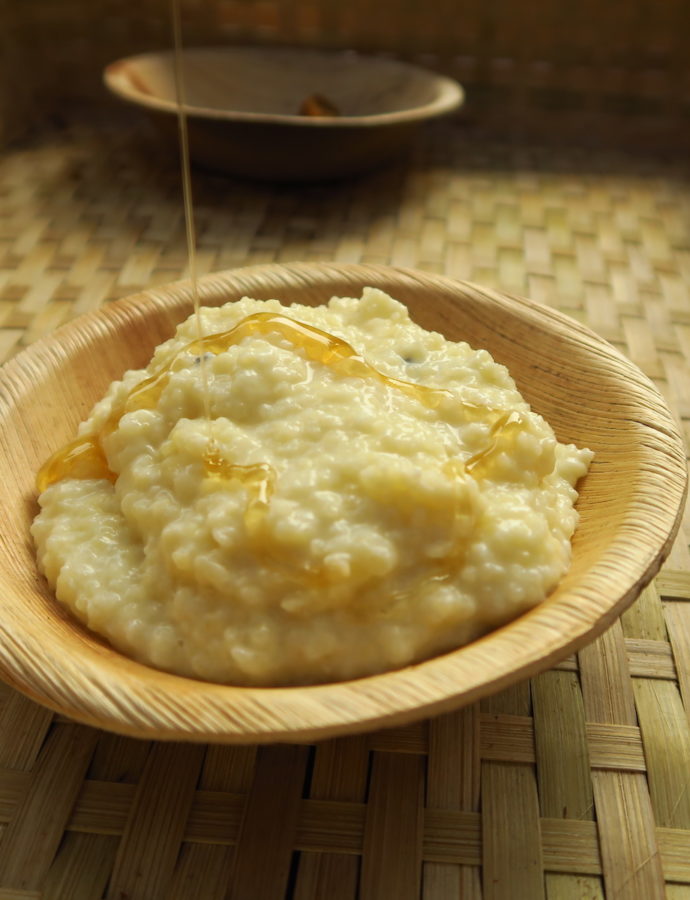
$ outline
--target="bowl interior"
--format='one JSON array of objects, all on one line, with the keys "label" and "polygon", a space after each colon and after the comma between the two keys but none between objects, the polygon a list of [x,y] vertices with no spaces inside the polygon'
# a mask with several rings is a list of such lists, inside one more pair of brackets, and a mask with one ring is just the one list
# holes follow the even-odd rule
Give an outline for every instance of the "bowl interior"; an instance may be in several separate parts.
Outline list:
[{"label": "bowl interior", "polygon": [[470,646],[402,670],[355,681],[304,688],[258,689],[213,685],[155,671],[123,657],[65,615],[37,571],[28,527],[37,510],[34,486],[35,471],[50,453],[73,437],[77,426],[112,380],[129,368],[145,366],[155,345],[170,335],[191,309],[188,284],[171,285],[118,302],[74,322],[28,349],[0,371],[0,456],[5,474],[2,488],[6,523],[0,538],[0,587],[4,613],[0,620],[0,675],[24,693],[81,721],[143,737],[241,742],[302,740],[390,725],[462,705],[554,663],[602,630],[636,595],[657,570],[668,552],[679,521],[686,483],[685,456],[680,438],[659,394],[642,373],[606,342],[561,315],[522,300],[428,274],[380,267],[297,264],[255,267],[203,278],[202,302],[215,305],[247,295],[317,305],[336,295],[359,296],[363,285],[379,286],[408,305],[416,322],[489,351],[510,369],[526,399],[552,424],[560,440],[591,447],[597,455],[579,490],[581,522],[575,536],[572,568],[552,596],[541,606]]},{"label": "bowl interior", "polygon": [[[275,48],[190,48],[183,51],[182,64],[186,106],[190,113],[217,116],[289,117],[298,121],[324,124],[376,117],[424,116],[451,109],[460,104],[460,87],[451,80],[416,67],[391,60],[360,56],[349,52],[331,53],[318,51]],[[110,88],[126,98],[160,110],[176,110],[176,96],[172,53],[154,53],[136,56],[113,63],[106,69],[105,80]],[[299,109],[305,99],[316,94],[326,98],[337,107],[340,116],[334,119],[299,116]]]}]

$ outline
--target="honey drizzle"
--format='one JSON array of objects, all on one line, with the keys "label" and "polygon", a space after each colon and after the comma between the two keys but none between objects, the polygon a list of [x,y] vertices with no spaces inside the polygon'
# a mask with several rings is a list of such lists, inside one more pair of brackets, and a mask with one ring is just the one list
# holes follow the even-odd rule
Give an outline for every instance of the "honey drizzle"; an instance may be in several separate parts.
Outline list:
[{"label": "honey drizzle", "polygon": [[[342,375],[376,380],[417,399],[429,408],[436,409],[445,399],[461,405],[469,422],[488,418],[491,425],[489,445],[469,459],[465,467],[470,472],[496,452],[500,436],[506,428],[524,421],[520,413],[494,410],[460,400],[448,390],[421,385],[385,375],[373,367],[347,342],[320,329],[292,319],[279,313],[261,312],[246,317],[227,331],[204,336],[184,345],[163,369],[137,384],[120,403],[114,406],[98,433],[76,439],[51,457],[38,472],[37,486],[40,493],[52,484],[65,478],[106,478],[114,483],[116,476],[109,468],[102,441],[116,429],[123,415],[135,411],[154,408],[177,365],[186,355],[201,356],[200,364],[208,353],[218,355],[252,335],[276,333],[304,351],[308,359],[330,367]],[[237,477],[233,473],[241,467],[222,459],[215,443],[210,442],[204,454],[204,464],[207,474]]]},{"label": "honey drizzle", "polygon": [[260,463],[245,465],[231,463],[222,456],[217,449],[206,450],[204,457],[204,470],[207,477],[221,479],[227,482],[236,481],[246,488],[250,496],[244,515],[244,522],[247,535],[251,538],[257,536],[263,518],[268,509],[270,500],[274,489],[276,474],[274,469],[269,463]]},{"label": "honey drizzle", "polygon": [[510,411],[502,414],[491,426],[489,434],[489,441],[486,446],[469,458],[465,463],[465,471],[476,478],[485,470],[486,466],[501,450],[501,445],[506,437],[516,434],[524,423],[524,416],[516,411]]}]

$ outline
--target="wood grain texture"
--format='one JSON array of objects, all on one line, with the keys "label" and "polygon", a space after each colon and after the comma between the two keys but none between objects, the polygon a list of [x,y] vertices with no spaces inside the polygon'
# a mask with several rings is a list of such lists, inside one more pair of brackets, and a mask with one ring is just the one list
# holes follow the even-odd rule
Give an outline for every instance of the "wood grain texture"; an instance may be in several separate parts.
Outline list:
[{"label": "wood grain texture", "polygon": [[202,283],[203,303],[215,304],[247,294],[318,305],[334,294],[358,294],[365,284],[381,287],[404,302],[421,325],[486,348],[509,367],[526,399],[552,423],[560,439],[592,447],[597,456],[581,488],[581,523],[575,536],[572,568],[549,600],[509,625],[463,649],[406,669],[352,682],[303,688],[259,689],[225,687],[184,679],[147,668],[121,656],[71,620],[36,573],[27,527],[35,510],[33,475],[46,456],[72,436],[80,420],[110,382],[128,368],[145,365],[152,350],[190,310],[189,287],[183,283],[149,291],[86,316],[33,345],[5,366],[0,377],[0,456],[6,471],[3,494],[7,526],[0,539],[0,585],[6,606],[0,628],[0,672],[7,681],[35,699],[78,720],[138,736],[232,742],[304,740],[393,724],[460,706],[547,667],[602,631],[631,601],[657,571],[677,529],[686,483],[685,455],[674,424],[660,396],[643,374],[606,342],[572,320],[523,300],[425,273],[372,266],[293,264],[250,268],[206,277]]},{"label": "wood grain texture", "polygon": [[[429,732],[426,791],[426,808],[431,809],[442,809],[477,812],[479,808],[481,779],[480,720],[479,704],[473,704],[454,713],[439,716],[429,722]],[[451,895],[471,899],[481,897],[481,880],[479,867],[464,866],[431,862],[424,864],[423,877],[423,900],[440,900]]]},{"label": "wood grain texture", "polygon": [[[612,896],[636,896],[661,900],[665,893],[662,863],[648,784],[642,773],[621,771],[598,771],[592,773],[592,785],[601,849],[602,867],[606,892]],[[617,623],[593,644],[583,649],[580,654],[583,698],[586,717],[592,721],[632,726],[636,721],[632,681],[626,674],[627,666],[621,623]],[[611,687],[617,677],[618,689],[614,691]]]},{"label": "wood grain texture", "polygon": [[593,803],[590,776],[590,764],[585,719],[577,673],[546,672],[531,681],[534,709],[534,729],[541,814],[546,817],[557,818],[593,819]]},{"label": "wood grain texture", "polygon": [[422,762],[418,757],[387,753],[376,753],[373,760],[364,834],[360,888],[360,900],[376,900],[383,897],[395,897],[401,900],[417,900],[421,888],[423,832],[423,795],[424,773]]},{"label": "wood grain texture", "polygon": [[286,894],[308,755],[308,748],[296,746],[280,747],[262,747],[258,754],[255,775],[248,797],[238,837],[234,872],[226,896],[227,900],[241,900],[254,896],[272,900],[280,900]]},{"label": "wood grain texture", "polygon": [[204,754],[203,748],[195,745],[178,745],[170,743],[156,745],[152,748],[137,789],[134,794],[108,887],[107,900],[119,900],[123,896],[131,900],[165,900],[168,896],[174,866],[178,856]]},{"label": "wood grain texture", "polygon": [[[341,800],[348,802],[364,802],[366,798],[369,762],[369,740],[364,734],[322,742],[315,751],[309,791],[310,799]],[[300,857],[295,886],[295,900],[318,900],[322,897],[328,897],[332,900],[347,900],[356,896],[359,877],[359,861],[355,855],[303,852]]]},{"label": "wood grain texture", "polygon": [[[534,774],[529,767],[486,762],[482,775],[482,830],[483,896],[486,900],[544,900],[544,887],[542,848],[536,782]],[[518,820],[521,827],[514,828]]]},{"label": "wood grain texture", "polygon": [[0,848],[0,884],[22,889],[33,889],[40,886],[51,865],[82,783],[95,742],[95,733],[77,725],[60,725],[55,728],[45,743],[14,814],[4,834]]}]

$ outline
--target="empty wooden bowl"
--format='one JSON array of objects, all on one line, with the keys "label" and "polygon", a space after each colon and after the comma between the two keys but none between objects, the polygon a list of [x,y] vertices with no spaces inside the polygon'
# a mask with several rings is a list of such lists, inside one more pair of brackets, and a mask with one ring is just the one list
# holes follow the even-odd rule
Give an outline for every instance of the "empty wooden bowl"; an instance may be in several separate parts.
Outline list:
[{"label": "empty wooden bowl", "polygon": [[115,303],[79,319],[30,347],[0,370],[0,450],[4,519],[0,549],[0,676],[25,694],[79,721],[140,737],[229,742],[300,741],[396,724],[458,707],[550,666],[601,632],[634,598],[660,567],[677,529],[686,487],[685,454],[672,418],[651,382],[614,348],[582,326],[557,313],[524,300],[425,273],[372,266],[295,264],[262,266],[205,277],[202,282],[203,304],[216,305],[246,295],[317,305],[334,295],[359,296],[363,285],[380,287],[407,304],[419,324],[486,349],[510,368],[525,398],[553,425],[560,440],[591,447],[597,455],[580,489],[581,522],[575,536],[572,567],[550,598],[524,616],[464,648],[397,671],[343,683],[287,688],[240,688],[206,683],[159,672],[124,657],[68,616],[37,571],[28,527],[37,510],[34,484],[35,472],[50,453],[72,438],[78,424],[111,382],[129,368],[145,366],[155,345],[167,337],[192,308],[188,282],[156,289]]},{"label": "empty wooden bowl", "polygon": [[[255,178],[306,181],[340,177],[378,167],[402,152],[420,123],[458,108],[464,96],[457,82],[407,63],[349,53],[277,48],[226,48],[186,48],[182,55],[185,108],[188,115],[191,159],[206,168]],[[177,139],[177,106],[172,52],[144,54],[114,62],[105,69],[104,78],[107,87],[118,96],[145,109],[176,147]]]}]

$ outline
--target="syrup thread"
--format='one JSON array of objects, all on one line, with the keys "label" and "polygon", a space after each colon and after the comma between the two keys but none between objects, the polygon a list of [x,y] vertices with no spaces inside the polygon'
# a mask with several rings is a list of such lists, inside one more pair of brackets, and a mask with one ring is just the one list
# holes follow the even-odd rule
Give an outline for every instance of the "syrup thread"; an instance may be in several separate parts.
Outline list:
[{"label": "syrup thread", "polygon": [[[174,52],[174,77],[180,152],[180,160],[189,274],[192,291],[197,340],[202,340],[201,307],[198,283],[196,245],[196,231],[191,174],[188,120],[186,105],[185,84],[182,61],[182,27],[179,0],[171,0],[171,12]],[[202,357],[201,366],[203,389],[203,398],[205,417],[209,422],[211,450],[216,449],[211,422],[209,373],[206,360]]]},{"label": "syrup thread", "polygon": [[[117,477],[109,467],[102,441],[116,429],[122,417],[129,412],[154,408],[178,363],[187,355],[201,356],[202,362],[206,353],[217,355],[253,335],[275,332],[305,352],[308,359],[329,366],[344,376],[375,379],[417,399],[430,409],[438,408],[444,399],[461,404],[469,421],[478,421],[482,416],[493,418],[489,444],[465,463],[465,470],[471,471],[496,451],[502,431],[507,426],[523,423],[521,413],[497,411],[457,399],[449,390],[421,385],[384,375],[372,366],[347,342],[315,327],[289,318],[279,313],[261,312],[246,317],[228,331],[204,336],[185,345],[161,371],[145,379],[133,388],[120,404],[114,407],[98,433],[78,438],[52,455],[36,476],[39,494],[52,484],[67,477],[82,479],[102,477],[114,483]],[[233,472],[240,467],[230,462],[222,462],[217,446],[209,445],[203,457],[206,474],[234,477]],[[267,463],[255,465],[270,468]]]}]

